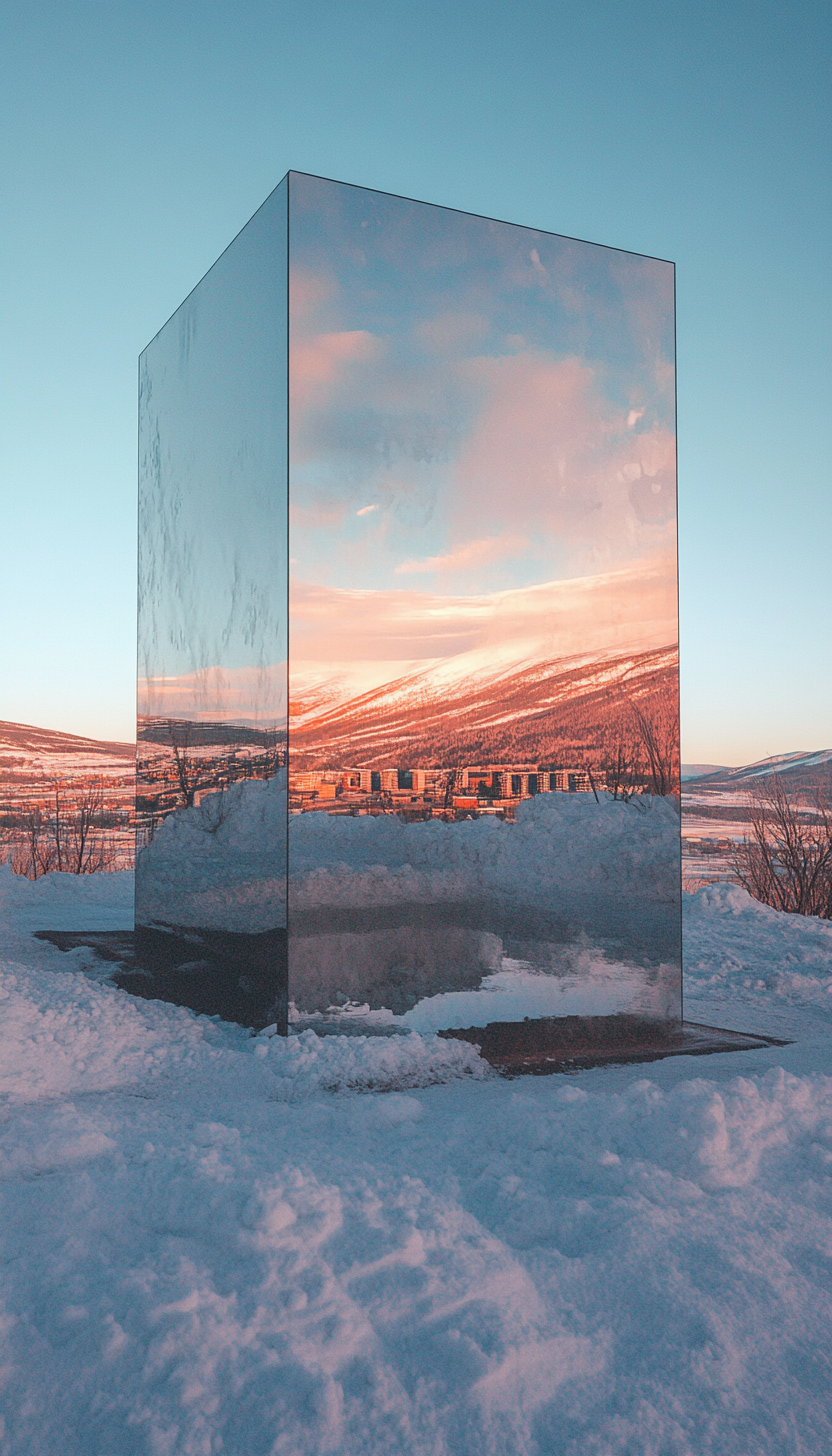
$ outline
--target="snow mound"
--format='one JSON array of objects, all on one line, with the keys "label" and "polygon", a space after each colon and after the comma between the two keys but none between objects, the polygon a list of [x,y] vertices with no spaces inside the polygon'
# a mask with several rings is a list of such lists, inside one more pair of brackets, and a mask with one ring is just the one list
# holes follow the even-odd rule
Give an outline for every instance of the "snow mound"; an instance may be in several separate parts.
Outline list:
[{"label": "snow mound", "polygon": [[435,1085],[463,1077],[485,1078],[490,1070],[472,1045],[414,1033],[389,1037],[318,1037],[312,1029],[289,1037],[251,1037],[246,1029],[160,1002],[136,999],[85,974],[84,951],[63,954],[48,948],[63,963],[46,972],[6,965],[0,971],[0,1013],[3,1025],[0,1094],[21,1102],[123,1089],[142,1096],[162,1096],[172,1079],[190,1078],[196,1095],[215,1094],[223,1086],[232,1097],[247,1093],[270,1100],[296,1102],[336,1091],[385,1091]]},{"label": "snow mound", "polygon": [[311,813],[292,817],[290,824],[290,862],[293,907],[306,908],[317,905],[381,904],[403,899],[439,900],[469,897],[476,893],[548,904],[553,893],[582,896],[595,892],[678,900],[680,826],[678,807],[673,800],[644,797],[626,804],[603,795],[598,803],[589,795],[541,794],[520,804],[515,824],[490,816],[453,823],[436,820],[406,824],[393,815],[350,818]]},{"label": "snow mound", "polygon": [[[0,1025],[3,1292],[0,1319],[4,1456],[209,1456],[655,1456],[802,1456],[832,1448],[828,1346],[832,1095],[827,1036],[751,1052],[509,1081],[488,1074],[469,1045],[413,1035],[261,1037],[165,1004],[139,1001],[89,978],[81,959],[30,936],[48,908],[91,929],[85,881],[51,876],[52,883],[0,880],[4,911]],[[756,907],[730,886],[686,897],[688,955],[703,983],[716,976],[719,1022],[749,1027],[749,1003],[816,1018],[815,988],[830,983],[829,925]],[[120,920],[118,876],[99,876],[100,911]],[[746,990],[754,966],[773,977],[771,990]]]},{"label": "snow mound", "polygon": [[295,1036],[258,1038],[254,1053],[266,1059],[275,1077],[275,1100],[294,1102],[323,1091],[386,1092],[441,1084],[463,1077],[483,1078],[491,1074],[487,1063],[482,1060],[475,1047],[464,1042],[412,1033],[387,1037],[343,1036],[319,1036],[310,1028]]},{"label": "snow mound", "polygon": [[286,924],[286,824],[287,808],[286,769],[270,780],[242,781],[223,791],[208,795],[197,805],[167,816],[137,858],[137,895],[142,924],[162,923],[198,926],[208,929],[258,932]]},{"label": "snow mound", "polygon": [[732,884],[713,884],[684,897],[684,960],[686,997],[728,992],[748,1002],[811,1007],[832,1021],[832,922],[820,918],[781,913],[752,898],[742,887]]},{"label": "snow mound", "polygon": [[132,929],[134,909],[134,880],[132,870],[106,874],[79,875],[53,872],[32,881],[14,873],[9,863],[0,863],[0,923],[6,935],[13,929],[112,930]]}]

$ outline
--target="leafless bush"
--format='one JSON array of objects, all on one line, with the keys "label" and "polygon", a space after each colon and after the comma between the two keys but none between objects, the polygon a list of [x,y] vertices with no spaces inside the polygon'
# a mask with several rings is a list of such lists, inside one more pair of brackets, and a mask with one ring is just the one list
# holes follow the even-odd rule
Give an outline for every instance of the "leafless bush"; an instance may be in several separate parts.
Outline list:
[{"label": "leafless bush", "polygon": [[651,794],[661,796],[680,795],[679,724],[675,701],[665,696],[646,704],[641,704],[635,699],[630,699],[630,707],[637,729],[646,762],[646,786]]},{"label": "leafless bush", "polygon": [[106,833],[103,788],[100,783],[87,784],[72,791],[59,781],[55,781],[48,799],[17,814],[17,823],[5,832],[6,849],[15,872],[33,880],[52,871],[86,874],[115,868],[115,849],[111,835]]},{"label": "leafless bush", "polygon": [[778,910],[832,919],[832,814],[826,801],[818,793],[812,811],[801,810],[791,797],[781,778],[775,775],[752,790],[751,831],[736,848],[731,858],[733,870],[739,882],[753,897]]},{"label": "leafless bush", "polygon": [[639,737],[624,719],[614,740],[608,744],[600,766],[605,785],[614,800],[628,801],[643,786],[645,769],[644,757]]}]

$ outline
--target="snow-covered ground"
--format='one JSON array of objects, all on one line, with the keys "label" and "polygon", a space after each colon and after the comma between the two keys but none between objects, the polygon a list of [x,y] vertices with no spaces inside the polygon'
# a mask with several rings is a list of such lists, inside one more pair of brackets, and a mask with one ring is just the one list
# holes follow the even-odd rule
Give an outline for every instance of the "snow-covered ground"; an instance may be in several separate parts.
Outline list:
[{"label": "snow-covered ground", "polygon": [[826,1073],[832,978],[832,924],[775,914],[726,884],[686,897],[687,1018],[796,1038],[789,1047],[511,1081],[496,1078],[468,1045],[427,1036],[251,1038],[241,1029],[113,990],[89,951],[63,953],[30,937],[33,928],[121,928],[130,923],[130,876],[52,876],[30,883],[2,866],[2,1234],[5,1268],[2,1296],[4,1456],[364,1456],[759,1456],[811,1456],[832,1449],[828,1364],[832,1080]]}]

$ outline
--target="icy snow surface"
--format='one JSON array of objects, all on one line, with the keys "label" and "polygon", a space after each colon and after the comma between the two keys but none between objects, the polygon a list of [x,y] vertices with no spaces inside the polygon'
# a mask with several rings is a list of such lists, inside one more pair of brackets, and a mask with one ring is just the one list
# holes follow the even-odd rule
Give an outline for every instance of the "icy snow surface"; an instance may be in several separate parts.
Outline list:
[{"label": "icy snow surface", "polygon": [[687,1017],[797,1038],[789,1047],[509,1082],[492,1075],[471,1047],[428,1036],[251,1038],[241,1029],[115,991],[87,950],[66,954],[31,937],[32,928],[116,928],[129,924],[130,876],[51,876],[32,884],[0,866],[2,1085],[3,1388],[3,1456],[322,1456],[602,1456],[762,1456],[762,1452],[813,1456],[832,1448],[827,1351],[831,1079],[825,1075],[832,978],[832,924],[771,913],[733,886],[715,886],[686,899]]}]

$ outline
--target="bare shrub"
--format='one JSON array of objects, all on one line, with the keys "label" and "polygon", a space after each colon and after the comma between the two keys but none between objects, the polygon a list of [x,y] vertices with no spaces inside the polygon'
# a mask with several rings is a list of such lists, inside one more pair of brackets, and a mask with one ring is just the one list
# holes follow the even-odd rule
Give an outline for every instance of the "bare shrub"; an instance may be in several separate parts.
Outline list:
[{"label": "bare shrub", "polygon": [[635,730],[631,719],[623,717],[619,720],[618,732],[605,746],[600,766],[602,776],[607,789],[613,799],[627,801],[640,790],[644,782],[645,762],[640,736]]},{"label": "bare shrub", "polygon": [[780,776],[774,775],[751,790],[751,832],[738,844],[731,857],[732,867],[738,881],[754,898],[780,911],[832,918],[832,813],[819,792],[811,810],[801,809],[791,797]]},{"label": "bare shrub", "polygon": [[105,830],[104,794],[102,783],[86,784],[74,790],[70,789],[60,780],[56,780],[47,799],[18,814],[16,824],[6,832],[6,842],[13,871],[32,880],[54,871],[81,874],[88,874],[115,868],[115,848],[112,838]]},{"label": "bare shrub", "polygon": [[661,696],[641,705],[636,699],[630,699],[630,708],[637,730],[644,756],[646,785],[650,793],[660,796],[680,795],[679,721],[675,702],[668,693]]},{"label": "bare shrub", "polygon": [[57,868],[55,850],[48,817],[38,805],[23,813],[16,833],[10,834],[11,862],[14,872],[35,879]]}]

